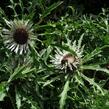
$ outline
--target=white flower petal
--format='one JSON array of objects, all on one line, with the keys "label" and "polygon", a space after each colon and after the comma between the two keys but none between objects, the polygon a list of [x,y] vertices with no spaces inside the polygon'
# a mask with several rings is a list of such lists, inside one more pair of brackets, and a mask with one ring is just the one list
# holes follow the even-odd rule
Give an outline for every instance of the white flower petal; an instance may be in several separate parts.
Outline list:
[{"label": "white flower petal", "polygon": [[19,47],[19,45],[17,45],[15,50],[13,51],[16,53],[18,53]]},{"label": "white flower petal", "polygon": [[20,56],[23,52],[24,48],[23,49],[24,45],[23,45],[21,46],[20,47]]},{"label": "white flower petal", "polygon": [[17,44],[13,44],[8,48],[11,49]]},{"label": "white flower petal", "polygon": [[15,50],[17,45],[15,44],[13,47],[12,49],[11,47],[11,51],[14,51]]}]

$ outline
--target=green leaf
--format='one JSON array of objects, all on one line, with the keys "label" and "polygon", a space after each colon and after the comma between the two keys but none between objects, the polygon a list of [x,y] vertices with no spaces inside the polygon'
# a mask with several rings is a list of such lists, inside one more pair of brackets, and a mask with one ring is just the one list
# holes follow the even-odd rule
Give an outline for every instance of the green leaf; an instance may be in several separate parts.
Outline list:
[{"label": "green leaf", "polygon": [[55,3],[48,7],[47,8],[44,12],[43,14],[42,12],[42,18],[44,18],[50,14],[51,12],[52,11],[62,4],[64,2],[60,1],[56,3]]},{"label": "green leaf", "polygon": [[7,17],[3,9],[0,7],[0,17],[2,20],[4,16],[5,20]]},{"label": "green leaf", "polygon": [[16,80],[15,79],[24,77],[25,75],[34,71],[35,69],[36,68],[32,68],[32,69],[28,67],[27,68],[24,64],[24,66],[20,67],[22,66],[19,67],[19,65],[15,70],[13,74],[12,74],[8,80],[8,83],[12,81],[12,80]]},{"label": "green leaf", "polygon": [[43,87],[44,87],[51,84],[53,82],[57,80],[59,80],[59,76],[55,77],[50,80],[48,80],[44,83]]},{"label": "green leaf", "polygon": [[47,48],[43,50],[42,54],[40,54],[44,57],[42,57],[45,62],[46,62],[52,50],[51,46],[48,46]]},{"label": "green leaf", "polygon": [[30,47],[32,51],[32,56],[34,57],[38,56],[36,57],[40,57],[39,53],[36,51],[35,47],[31,42]]},{"label": "green leaf", "polygon": [[23,75],[33,72],[35,69],[36,68],[29,69],[31,68],[27,68],[23,71],[22,72]]},{"label": "green leaf", "polygon": [[21,105],[21,98],[20,94],[16,91],[16,101],[17,109],[20,109]]},{"label": "green leaf", "polygon": [[83,59],[83,63],[85,63],[93,59],[94,57],[95,56],[101,53],[101,51],[102,53],[101,48],[96,48],[95,50],[90,53],[87,54]]},{"label": "green leaf", "polygon": [[103,35],[103,39],[105,44],[109,44],[109,38],[108,34],[104,36]]},{"label": "green leaf", "polygon": [[69,85],[70,81],[68,80],[67,80],[64,86],[64,88],[61,94],[60,95],[60,99],[59,103],[60,105],[60,109],[64,109],[65,102],[67,98],[67,92],[68,92],[70,88]]},{"label": "green leaf", "polygon": [[83,41],[84,32],[80,37],[80,39],[78,41],[78,50],[81,49],[82,39]]},{"label": "green leaf", "polygon": [[22,77],[21,73],[24,69],[25,67],[24,66],[20,67],[18,66],[15,70],[13,74],[12,74],[8,80],[8,83],[15,79],[19,78],[17,77]]},{"label": "green leaf", "polygon": [[98,65],[84,65],[80,67],[81,69],[86,70],[90,70],[101,71],[106,73],[109,74],[109,70],[105,68],[102,68]]},{"label": "green leaf", "polygon": [[52,45],[64,50],[69,52],[75,55],[76,56],[77,56],[76,52],[72,49],[68,48],[70,47],[66,45],[57,45],[59,44],[53,45],[52,43]]},{"label": "green leaf", "polygon": [[1,82],[3,83],[0,83],[0,101],[4,101],[3,100],[6,95],[5,90],[5,84],[6,86],[5,82]]},{"label": "green leaf", "polygon": [[94,79],[92,78],[93,79],[89,78],[83,74],[81,72],[81,76],[92,85],[96,87],[98,91],[99,90],[103,96],[104,94],[104,93],[101,87],[95,82],[94,83]]},{"label": "green leaf", "polygon": [[14,1],[12,0],[10,0],[11,4],[14,4]]},{"label": "green leaf", "polygon": [[107,47],[109,47],[109,45],[104,45],[104,46],[94,49],[94,52],[93,50],[90,54],[89,52],[85,57],[84,55],[83,62],[81,63],[85,63],[93,59],[94,57],[95,56],[101,53],[103,51],[101,50]]}]

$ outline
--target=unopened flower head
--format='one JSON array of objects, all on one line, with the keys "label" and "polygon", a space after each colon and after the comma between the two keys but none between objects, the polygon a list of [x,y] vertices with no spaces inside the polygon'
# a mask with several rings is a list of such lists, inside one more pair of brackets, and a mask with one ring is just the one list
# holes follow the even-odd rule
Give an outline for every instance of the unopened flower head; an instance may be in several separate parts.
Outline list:
[{"label": "unopened flower head", "polygon": [[71,51],[62,50],[58,48],[56,48],[55,53],[56,53],[54,57],[50,57],[52,58],[51,61],[55,67],[55,68],[59,69],[63,69],[67,70],[68,68],[72,71],[75,69],[77,69],[80,63],[81,59],[83,55],[82,55],[84,47],[83,45],[81,48],[81,43],[83,36],[80,36],[82,37],[78,40],[78,44],[77,41],[74,41],[72,45],[70,40],[69,39],[67,43],[63,43],[63,45],[67,45],[70,50],[74,52],[75,53],[69,52]]},{"label": "unopened flower head", "polygon": [[3,35],[4,43],[9,50],[10,48],[10,50],[15,52],[16,53],[21,54],[26,53],[28,49],[28,45],[31,41],[34,36],[33,32],[32,25],[29,21],[30,20],[19,20],[9,21],[5,20],[8,27],[8,29],[4,28],[6,29],[3,29]]}]

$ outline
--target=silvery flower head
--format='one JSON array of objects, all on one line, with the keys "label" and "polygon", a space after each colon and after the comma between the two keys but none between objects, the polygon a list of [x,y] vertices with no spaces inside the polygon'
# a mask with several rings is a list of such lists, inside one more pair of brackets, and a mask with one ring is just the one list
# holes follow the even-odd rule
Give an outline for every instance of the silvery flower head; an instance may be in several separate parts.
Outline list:
[{"label": "silvery flower head", "polygon": [[21,20],[7,21],[5,18],[5,21],[8,27],[8,29],[4,28],[6,29],[3,29],[3,35],[4,43],[8,49],[11,49],[9,50],[16,52],[14,53],[23,54],[27,52],[29,43],[31,43],[31,41],[34,36],[32,26],[32,22],[31,24],[29,20]]},{"label": "silvery flower head", "polygon": [[67,43],[65,43],[61,44],[65,46],[66,45],[70,50],[74,52],[75,53],[73,53],[69,51],[61,49],[63,50],[59,49],[61,48],[56,48],[55,53],[56,53],[54,57],[51,57],[51,61],[53,65],[54,65],[56,69],[62,69],[60,70],[64,69],[66,71],[69,67],[70,71],[74,71],[72,70],[77,69],[80,63],[81,59],[83,55],[82,56],[83,52],[84,46],[81,46],[81,41],[82,43],[83,34],[78,41],[79,42],[75,41],[74,41],[72,45],[70,40],[67,40]]}]

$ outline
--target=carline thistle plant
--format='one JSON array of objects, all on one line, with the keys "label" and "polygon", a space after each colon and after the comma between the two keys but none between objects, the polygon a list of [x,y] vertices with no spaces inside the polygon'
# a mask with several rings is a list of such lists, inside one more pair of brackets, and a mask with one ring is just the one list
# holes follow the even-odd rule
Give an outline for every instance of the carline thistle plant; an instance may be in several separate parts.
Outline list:
[{"label": "carline thistle plant", "polygon": [[[83,35],[81,35],[80,40],[79,38],[78,43],[75,39],[72,44],[71,42],[68,38],[67,41],[67,43],[62,43],[63,46],[67,46],[70,50],[70,51],[68,49],[68,51],[63,49],[61,51],[61,49],[56,47],[55,53],[57,53],[53,56],[55,57],[51,56],[51,61],[53,65],[56,69],[65,70],[65,72],[69,69],[71,71],[73,71],[78,68],[81,62],[81,60],[83,56],[83,52],[84,46],[81,46],[82,41],[83,37]],[[70,52],[71,51],[75,52],[74,53]]]},{"label": "carline thistle plant", "polygon": [[13,21],[8,21],[5,19],[6,24],[8,27],[8,29],[6,28],[3,29],[3,36],[2,34],[4,42],[4,43],[8,49],[11,49],[9,50],[16,52],[14,53],[19,54],[21,55],[27,52],[27,51],[29,47],[28,44],[29,46],[29,42],[30,44],[34,36],[33,30],[35,29],[32,28],[33,24],[28,20],[16,20],[16,19]]}]

